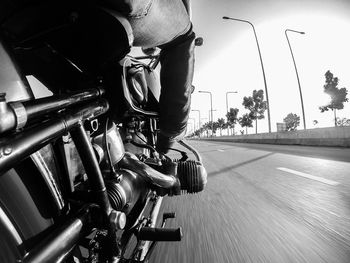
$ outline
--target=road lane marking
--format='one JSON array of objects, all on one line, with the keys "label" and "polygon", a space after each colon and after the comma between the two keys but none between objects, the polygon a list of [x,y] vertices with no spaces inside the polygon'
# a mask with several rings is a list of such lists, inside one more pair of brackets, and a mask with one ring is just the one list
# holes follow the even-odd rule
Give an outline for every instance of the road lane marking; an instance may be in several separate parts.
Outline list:
[{"label": "road lane marking", "polygon": [[223,149],[219,149],[216,151],[223,152],[225,151]]},{"label": "road lane marking", "polygon": [[316,176],[301,172],[286,168],[282,167],[279,167],[276,169],[290,173],[306,178],[313,180],[330,185],[335,186],[335,185],[339,185],[341,183],[334,181],[330,180],[320,177]]}]

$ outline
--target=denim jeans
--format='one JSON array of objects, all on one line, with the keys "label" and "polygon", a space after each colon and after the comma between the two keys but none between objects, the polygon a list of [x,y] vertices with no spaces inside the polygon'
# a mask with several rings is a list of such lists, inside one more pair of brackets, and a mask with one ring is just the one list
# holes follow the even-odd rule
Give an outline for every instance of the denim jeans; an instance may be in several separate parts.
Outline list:
[{"label": "denim jeans", "polygon": [[190,100],[192,85],[194,62],[194,43],[195,35],[192,31],[192,25],[187,11],[183,1],[188,2],[185,0],[107,0],[113,7],[126,15],[133,29],[134,41],[133,46],[150,47],[155,47],[157,46],[161,48],[161,58],[160,56],[161,70],[160,74],[161,82],[160,111],[160,131],[163,138],[161,141],[173,140],[184,134],[187,124],[188,117],[190,112]]},{"label": "denim jeans", "polygon": [[153,47],[167,43],[176,38],[176,37],[185,33],[190,29],[191,23],[185,7],[182,0],[107,0],[109,4],[119,11],[126,15],[133,29],[134,37],[134,46]]}]

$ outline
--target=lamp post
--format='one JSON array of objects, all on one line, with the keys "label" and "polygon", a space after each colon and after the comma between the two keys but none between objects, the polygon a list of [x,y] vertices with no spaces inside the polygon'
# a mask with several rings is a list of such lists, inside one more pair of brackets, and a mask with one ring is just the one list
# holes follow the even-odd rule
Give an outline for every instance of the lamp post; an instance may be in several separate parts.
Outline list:
[{"label": "lamp post", "polygon": [[211,120],[212,126],[211,124],[212,128],[212,137],[214,134],[214,129],[213,131],[214,125],[214,113],[212,113],[218,110],[214,109],[213,110],[209,110],[209,117],[211,114]]},{"label": "lamp post", "polygon": [[301,86],[299,78],[297,69],[295,60],[291,46],[288,36],[287,32],[292,32],[301,34],[305,34],[305,32],[297,31],[289,29],[286,29],[285,31],[285,35],[288,43],[292,58],[294,65],[295,70],[298,84],[300,96],[301,104],[303,119],[303,125],[305,130],[306,128],[306,122],[305,117],[304,106],[302,94]]},{"label": "lamp post", "polygon": [[240,19],[233,18],[225,16],[221,18],[228,20],[232,20],[247,23],[252,27],[254,34],[258,50],[260,61],[261,66],[263,75],[265,90],[267,107],[268,115],[268,121],[269,133],[271,133],[271,128],[270,113],[269,102],[267,86],[266,78],[265,74],[264,67],[261,54],[260,48],[257,36],[254,25],[249,21]]},{"label": "lamp post", "polygon": [[198,125],[199,123],[199,130],[201,127],[201,119],[200,110],[190,110],[193,111],[198,112],[199,116],[199,120]]},{"label": "lamp post", "polygon": [[208,91],[197,91],[200,93],[208,93],[210,96],[210,105],[211,103],[210,112],[212,114],[210,114],[212,122],[211,127],[212,125],[212,134],[213,132],[213,116],[212,101],[212,93]]},{"label": "lamp post", "polygon": [[[201,118],[201,120],[205,120],[209,118]],[[206,130],[207,138],[208,136],[208,131]]]},{"label": "lamp post", "polygon": [[189,118],[189,120],[193,120],[193,128],[194,130],[193,133],[196,129],[196,123],[195,118]]},{"label": "lamp post", "polygon": [[190,130],[189,134],[194,133],[194,123],[190,122],[189,123],[188,121],[187,126],[191,125],[191,132]]},{"label": "lamp post", "polygon": [[209,116],[211,114],[212,115],[211,119],[212,117],[211,121],[213,122],[213,116],[214,118],[213,113],[213,112],[218,110],[215,109],[211,110],[209,110]]}]

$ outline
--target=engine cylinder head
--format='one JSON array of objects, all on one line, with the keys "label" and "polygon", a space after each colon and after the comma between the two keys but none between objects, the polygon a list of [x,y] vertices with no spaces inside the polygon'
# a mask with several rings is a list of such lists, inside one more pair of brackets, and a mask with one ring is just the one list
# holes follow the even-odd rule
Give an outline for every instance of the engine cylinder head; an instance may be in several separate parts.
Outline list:
[{"label": "engine cylinder head", "polygon": [[181,190],[185,191],[188,193],[195,193],[199,192],[203,190],[207,182],[207,173],[203,165],[199,162],[193,161],[194,160],[191,160],[187,161],[176,161],[177,163],[177,177],[179,178],[181,185]]}]

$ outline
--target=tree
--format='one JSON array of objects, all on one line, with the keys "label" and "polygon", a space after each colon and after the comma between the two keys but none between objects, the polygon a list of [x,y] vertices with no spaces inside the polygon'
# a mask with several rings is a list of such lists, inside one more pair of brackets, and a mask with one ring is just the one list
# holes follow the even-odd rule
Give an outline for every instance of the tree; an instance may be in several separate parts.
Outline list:
[{"label": "tree", "polygon": [[337,122],[337,126],[350,126],[350,119],[346,118],[340,118],[338,117],[336,121]]},{"label": "tree", "polygon": [[243,127],[246,127],[246,134],[248,134],[248,132],[247,128],[249,127],[253,127],[252,123],[253,121],[248,113],[245,114],[241,117],[238,119],[239,124]]},{"label": "tree", "polygon": [[[203,126],[206,131],[207,135],[208,138],[208,131],[211,130],[212,130],[212,135],[211,133],[212,137],[216,132],[216,131],[218,128],[219,127],[217,122],[214,122],[210,121],[206,123]],[[213,127],[213,131],[212,129]]]},{"label": "tree", "polygon": [[234,128],[234,127],[238,120],[238,115],[239,109],[235,108],[230,108],[229,112],[227,112],[226,116],[227,120],[227,124],[228,128]]},{"label": "tree", "polygon": [[283,120],[285,124],[286,122],[286,127],[287,131],[292,131],[296,130],[300,123],[300,116],[296,115],[298,114],[289,113]]},{"label": "tree", "polygon": [[225,124],[225,120],[223,118],[219,118],[217,121],[218,128],[220,129],[220,136],[222,136],[222,129],[224,128]]},{"label": "tree", "polygon": [[340,110],[344,108],[344,102],[347,102],[348,100],[347,96],[348,92],[346,88],[338,88],[339,79],[336,77],[328,70],[325,74],[325,85],[323,86],[324,90],[324,92],[330,96],[331,100],[329,104],[324,106],[319,107],[319,108],[322,113],[329,110],[329,109],[333,111],[334,113],[334,122],[337,127],[337,123],[336,110]]},{"label": "tree", "polygon": [[[222,129],[226,129],[229,130],[229,126],[230,127],[228,122],[225,122],[222,128]],[[229,135],[228,133],[227,135]]]},{"label": "tree", "polygon": [[267,103],[264,99],[264,92],[261,88],[259,91],[255,90],[253,91],[253,95],[248,97],[244,97],[242,105],[251,112],[249,113],[250,119],[255,120],[256,132],[257,134],[257,120],[265,118],[264,113],[267,108]]},{"label": "tree", "polygon": [[217,129],[219,128],[219,124],[218,121],[214,121],[216,122],[213,122],[213,127],[212,125],[213,129],[213,135],[216,134]]},{"label": "tree", "polygon": [[211,129],[211,123],[208,122],[203,125],[203,130],[207,131],[206,132],[206,136],[208,137],[208,130]]},{"label": "tree", "polygon": [[198,129],[194,132],[194,135],[200,138],[201,133],[201,129],[202,128]]}]

